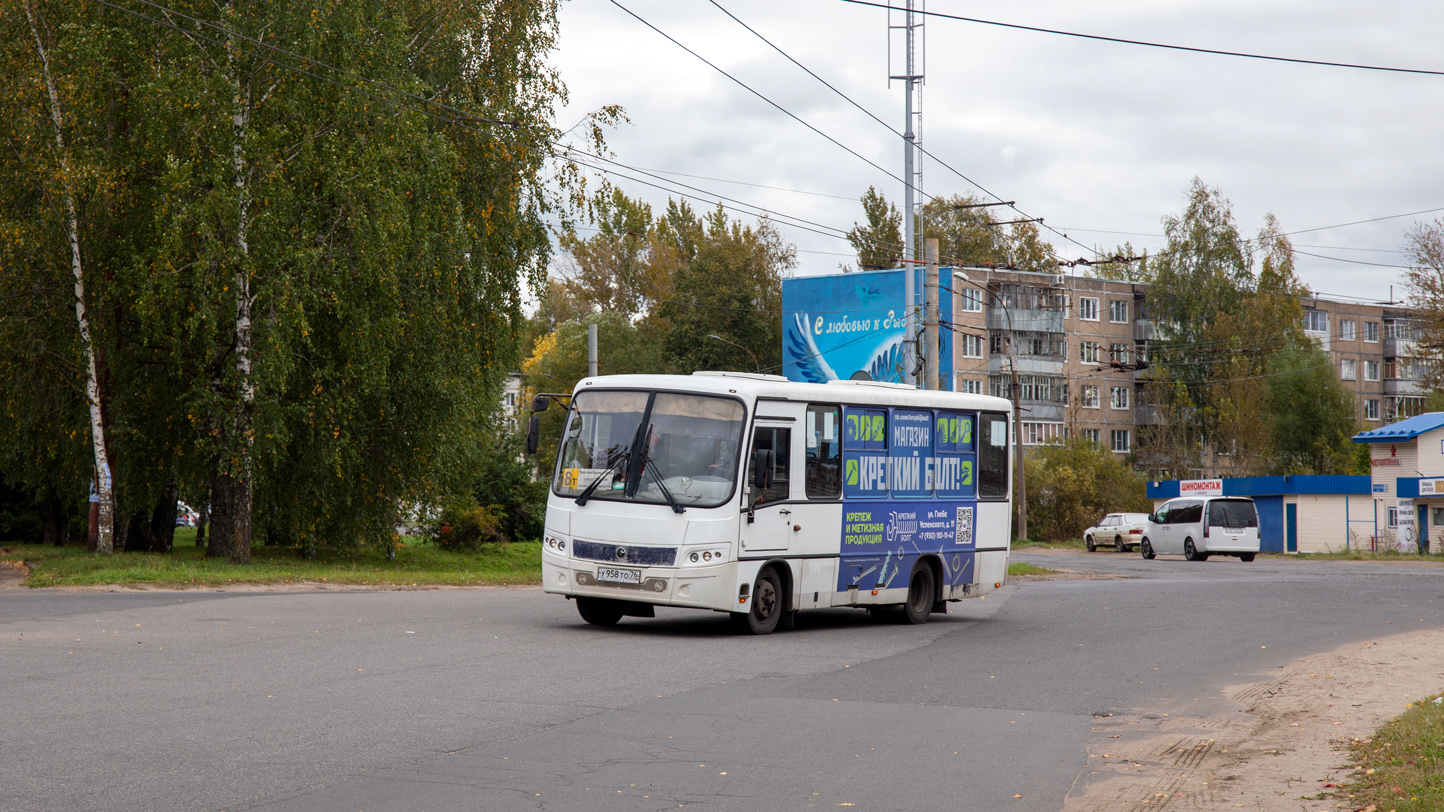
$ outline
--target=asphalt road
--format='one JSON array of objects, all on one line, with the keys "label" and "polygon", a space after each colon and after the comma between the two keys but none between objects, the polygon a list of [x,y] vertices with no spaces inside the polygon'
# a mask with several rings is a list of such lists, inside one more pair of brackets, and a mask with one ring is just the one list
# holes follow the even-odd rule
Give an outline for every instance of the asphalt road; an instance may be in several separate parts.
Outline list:
[{"label": "asphalt road", "polygon": [[531,589],[252,593],[83,593],[15,589],[0,591],[0,810],[287,810],[365,812],[443,810],[644,810],[661,809],[1058,810],[1069,792],[1086,792],[1088,740],[1095,713],[1237,713],[1220,689],[1262,679],[1293,659],[1351,642],[1444,625],[1444,568],[1285,560],[1186,562],[1101,552],[1063,556],[1017,554],[1014,560],[1126,574],[1125,580],[1032,582],[959,604],[922,627],[877,625],[856,609],[800,614],[797,630],[760,638],[733,636],[720,615],[676,610],[602,630],[582,625],[569,601]]}]

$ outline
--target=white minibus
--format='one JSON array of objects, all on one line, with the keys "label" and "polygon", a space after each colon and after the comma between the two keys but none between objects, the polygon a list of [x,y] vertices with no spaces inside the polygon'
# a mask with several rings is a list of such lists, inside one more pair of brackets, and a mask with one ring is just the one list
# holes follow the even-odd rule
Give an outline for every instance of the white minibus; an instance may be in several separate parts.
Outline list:
[{"label": "white minibus", "polygon": [[625,616],[653,617],[655,604],[727,612],[738,629],[759,635],[790,626],[797,610],[843,606],[865,608],[879,616],[920,623],[952,601],[983,595],[1005,583],[1011,526],[1009,423],[1012,405],[1004,398],[917,389],[897,384],[851,381],[807,384],[763,374],[699,372],[690,376],[626,375],[582,379],[570,395],[536,395],[527,446],[535,453],[539,432],[536,414],[560,398],[567,413],[551,481],[542,554],[544,590],[572,598],[586,623],[609,627]]},{"label": "white minibus", "polygon": [[1168,501],[1149,517],[1140,546],[1143,559],[1152,559],[1158,554],[1183,554],[1189,561],[1205,561],[1212,555],[1235,556],[1246,562],[1253,561],[1261,548],[1256,506],[1252,499],[1245,497],[1188,497]]}]

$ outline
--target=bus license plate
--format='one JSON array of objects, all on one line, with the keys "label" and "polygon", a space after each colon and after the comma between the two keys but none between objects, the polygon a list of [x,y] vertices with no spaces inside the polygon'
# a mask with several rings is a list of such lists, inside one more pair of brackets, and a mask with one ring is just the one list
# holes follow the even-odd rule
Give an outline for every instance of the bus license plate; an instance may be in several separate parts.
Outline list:
[{"label": "bus license plate", "polygon": [[598,567],[596,575],[597,580],[616,583],[635,584],[641,584],[641,570],[606,567]]}]

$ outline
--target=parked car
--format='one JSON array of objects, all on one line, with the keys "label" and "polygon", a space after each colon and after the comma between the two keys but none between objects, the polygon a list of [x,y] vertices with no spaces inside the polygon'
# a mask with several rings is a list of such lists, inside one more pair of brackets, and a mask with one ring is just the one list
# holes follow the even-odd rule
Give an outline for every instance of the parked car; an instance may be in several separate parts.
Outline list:
[{"label": "parked car", "polygon": [[1085,530],[1084,539],[1088,551],[1093,552],[1100,546],[1112,546],[1119,552],[1125,552],[1137,547],[1144,530],[1149,514],[1139,513],[1113,513],[1107,515],[1096,525]]},{"label": "parked car", "polygon": [[1214,555],[1235,556],[1246,562],[1253,561],[1260,548],[1258,517],[1253,500],[1245,497],[1177,498],[1165,503],[1149,518],[1140,546],[1142,557],[1150,560],[1158,554],[1181,554],[1191,561],[1203,561]]}]

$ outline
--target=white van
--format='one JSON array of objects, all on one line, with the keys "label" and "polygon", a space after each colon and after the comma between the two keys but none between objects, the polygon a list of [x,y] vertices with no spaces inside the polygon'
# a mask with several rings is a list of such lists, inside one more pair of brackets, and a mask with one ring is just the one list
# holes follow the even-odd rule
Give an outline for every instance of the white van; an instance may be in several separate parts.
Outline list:
[{"label": "white van", "polygon": [[1204,561],[1212,555],[1235,556],[1246,562],[1253,561],[1260,548],[1257,510],[1252,499],[1244,497],[1176,498],[1164,504],[1149,518],[1140,547],[1143,559],[1153,559],[1156,554],[1181,554],[1191,561]]}]

